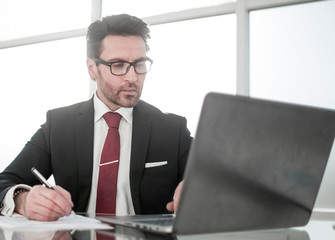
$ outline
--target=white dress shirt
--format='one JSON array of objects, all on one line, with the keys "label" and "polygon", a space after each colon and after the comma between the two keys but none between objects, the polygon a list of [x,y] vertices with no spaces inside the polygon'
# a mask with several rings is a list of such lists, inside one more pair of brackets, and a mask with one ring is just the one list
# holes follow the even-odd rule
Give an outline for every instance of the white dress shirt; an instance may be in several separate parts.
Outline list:
[{"label": "white dress shirt", "polygon": [[[133,108],[121,108],[116,111],[122,116],[119,127],[120,139],[120,156],[117,187],[116,208],[116,215],[124,215],[135,214],[133,206],[130,188],[129,172],[130,168],[130,158],[131,148],[132,130]],[[96,198],[98,181],[100,159],[103,147],[108,131],[108,126],[103,117],[104,114],[111,111],[95,94],[94,99],[94,107],[95,111],[94,116],[94,151],[93,164],[92,185],[88,208],[88,213],[90,217],[95,215]]]},{"label": "white dress shirt", "polygon": [[[116,215],[131,215],[135,214],[131,197],[129,176],[130,164],[131,145],[132,133],[133,108],[119,108],[116,112],[122,115],[119,127],[120,139],[120,156],[117,187],[116,208]],[[103,147],[108,130],[108,126],[103,117],[104,113],[112,111],[94,94],[94,149],[93,164],[92,183],[87,212],[91,217],[95,217],[95,211],[98,180],[100,159]],[[24,188],[28,190],[32,187],[21,184],[13,187],[8,191],[1,205],[1,214],[7,216],[12,216],[15,207],[13,198],[13,194],[16,188]]]}]

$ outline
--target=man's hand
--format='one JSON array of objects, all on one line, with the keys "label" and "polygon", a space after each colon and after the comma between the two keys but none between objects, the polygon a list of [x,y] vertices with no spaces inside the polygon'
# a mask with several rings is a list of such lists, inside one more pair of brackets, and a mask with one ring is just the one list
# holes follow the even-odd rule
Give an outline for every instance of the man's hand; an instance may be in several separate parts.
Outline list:
[{"label": "man's hand", "polygon": [[28,192],[24,192],[20,193],[14,198],[15,204],[15,212],[21,214],[30,219],[41,221],[53,221],[57,220],[61,217],[65,216],[69,216],[72,210],[73,205],[70,194],[64,189],[59,186],[55,186],[54,190],[44,187],[40,185],[36,185]]},{"label": "man's hand", "polygon": [[170,202],[166,205],[167,210],[171,212],[176,212],[178,207],[180,196],[183,186],[184,181],[181,181],[178,185],[175,191],[174,197],[174,201]]}]

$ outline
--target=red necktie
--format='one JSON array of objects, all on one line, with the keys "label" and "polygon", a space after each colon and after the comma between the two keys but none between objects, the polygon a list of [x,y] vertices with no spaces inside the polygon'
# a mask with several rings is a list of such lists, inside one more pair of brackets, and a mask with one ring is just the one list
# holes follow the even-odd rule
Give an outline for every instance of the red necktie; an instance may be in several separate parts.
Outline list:
[{"label": "red necktie", "polygon": [[122,117],[120,114],[116,113],[108,112],[103,116],[109,127],[108,133],[106,138],[102,152],[101,157],[99,168],[99,175],[97,192],[96,213],[102,213],[115,214],[116,203],[117,179],[119,162],[120,152],[120,138],[118,130],[119,124]]}]

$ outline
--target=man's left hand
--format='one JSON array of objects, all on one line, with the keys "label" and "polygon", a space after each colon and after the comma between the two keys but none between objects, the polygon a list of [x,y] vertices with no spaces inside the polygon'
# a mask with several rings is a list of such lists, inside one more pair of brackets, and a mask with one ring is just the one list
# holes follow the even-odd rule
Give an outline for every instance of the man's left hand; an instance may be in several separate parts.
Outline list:
[{"label": "man's left hand", "polygon": [[169,202],[166,206],[167,210],[171,212],[176,212],[178,207],[180,196],[183,186],[184,181],[181,181],[178,185],[175,191],[174,197],[174,201]]}]

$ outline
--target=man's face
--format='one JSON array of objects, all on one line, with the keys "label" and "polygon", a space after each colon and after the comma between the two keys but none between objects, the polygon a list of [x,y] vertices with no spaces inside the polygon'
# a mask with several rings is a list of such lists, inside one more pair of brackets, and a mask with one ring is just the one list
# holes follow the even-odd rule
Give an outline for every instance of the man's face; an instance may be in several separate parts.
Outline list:
[{"label": "man's face", "polygon": [[[129,69],[128,73],[122,76],[116,76],[111,73],[110,67],[103,64],[96,65],[92,59],[88,59],[87,63],[90,76],[96,80],[97,88],[97,96],[113,111],[121,107],[134,107],[140,99],[144,81],[146,74],[137,74],[135,71],[133,66]],[[104,38],[102,42],[102,52],[99,58],[107,62],[123,61],[132,62],[146,57],[146,46],[144,40],[138,36],[117,36],[109,35]]]}]

